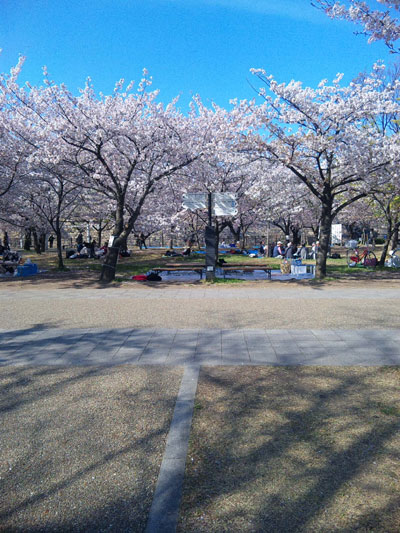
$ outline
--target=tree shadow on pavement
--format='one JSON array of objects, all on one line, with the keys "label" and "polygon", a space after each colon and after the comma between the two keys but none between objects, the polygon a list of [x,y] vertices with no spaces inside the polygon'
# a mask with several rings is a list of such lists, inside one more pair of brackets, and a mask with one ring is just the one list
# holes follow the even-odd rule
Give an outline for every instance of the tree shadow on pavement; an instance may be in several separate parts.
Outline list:
[{"label": "tree shadow on pavement", "polygon": [[400,478],[399,474],[400,446],[400,369],[392,367],[215,367],[202,370],[196,397],[196,406],[186,470],[183,500],[178,531],[214,532],[227,531],[253,532],[366,531],[395,532],[400,531]]},{"label": "tree shadow on pavement", "polygon": [[182,373],[182,369],[129,366],[99,367],[78,367],[2,366],[0,370],[1,400],[0,449],[0,531],[143,531],[152,499]]}]

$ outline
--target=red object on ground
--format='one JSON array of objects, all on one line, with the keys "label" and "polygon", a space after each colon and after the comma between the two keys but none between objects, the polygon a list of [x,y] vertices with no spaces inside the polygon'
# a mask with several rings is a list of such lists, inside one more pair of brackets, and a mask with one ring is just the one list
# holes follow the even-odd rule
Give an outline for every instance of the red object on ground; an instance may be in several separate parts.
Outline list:
[{"label": "red object on ground", "polygon": [[147,276],[143,274],[144,275],[136,275],[132,276],[132,279],[136,281],[147,281]]}]

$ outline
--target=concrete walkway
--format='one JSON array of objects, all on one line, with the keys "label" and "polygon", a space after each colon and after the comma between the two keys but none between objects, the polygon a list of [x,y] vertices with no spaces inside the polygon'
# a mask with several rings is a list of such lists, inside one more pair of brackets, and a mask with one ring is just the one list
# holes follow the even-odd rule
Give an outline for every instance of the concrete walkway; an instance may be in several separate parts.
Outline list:
[{"label": "concrete walkway", "polygon": [[63,329],[29,328],[20,330],[0,331],[0,365],[116,365],[125,364],[148,365],[280,365],[400,365],[400,329],[375,330],[326,330],[218,329],[136,329],[132,328],[94,329]]}]

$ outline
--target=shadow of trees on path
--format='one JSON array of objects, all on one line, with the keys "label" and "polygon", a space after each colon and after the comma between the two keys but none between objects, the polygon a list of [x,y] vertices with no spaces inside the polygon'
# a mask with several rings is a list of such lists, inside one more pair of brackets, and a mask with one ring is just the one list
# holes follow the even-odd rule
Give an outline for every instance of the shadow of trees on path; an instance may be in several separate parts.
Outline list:
[{"label": "shadow of trees on path", "polygon": [[179,531],[236,532],[363,531],[398,532],[400,528],[400,369],[391,367],[334,368],[330,367],[258,367],[248,368],[218,367],[203,369],[199,384],[188,459]]},{"label": "shadow of trees on path", "polygon": [[2,444],[0,452],[0,531],[116,531],[144,531],[159,470],[183,369],[128,366],[100,367],[85,367],[3,366],[0,370],[0,440]]}]

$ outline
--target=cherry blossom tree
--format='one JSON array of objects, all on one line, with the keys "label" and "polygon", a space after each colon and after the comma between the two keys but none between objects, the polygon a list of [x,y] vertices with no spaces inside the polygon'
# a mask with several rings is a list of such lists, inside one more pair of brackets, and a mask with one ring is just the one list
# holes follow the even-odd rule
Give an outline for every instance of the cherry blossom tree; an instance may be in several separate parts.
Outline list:
[{"label": "cherry blossom tree", "polygon": [[[400,215],[399,208],[400,184],[400,175],[397,165],[392,165],[384,169],[387,179],[387,183],[382,187],[373,191],[372,195],[373,205],[369,201],[368,204],[374,207],[375,218],[382,218],[386,226],[386,237],[379,262],[380,266],[384,266],[386,257],[390,244],[393,248],[397,246],[397,240],[398,236]],[[398,139],[400,131],[400,117],[398,112],[393,111],[389,113],[383,112],[374,117],[373,124],[379,133],[393,139]],[[400,69],[400,63],[398,61],[389,68],[379,68],[376,73],[376,77],[382,82],[380,90],[384,90],[387,85],[394,87],[399,79]],[[398,88],[393,91],[392,95],[394,102],[400,101],[400,89]],[[362,73],[358,79],[363,80],[366,75]]]},{"label": "cherry blossom tree", "polygon": [[396,135],[385,136],[373,125],[373,118],[382,113],[397,113],[399,107],[392,97],[399,83],[382,88],[382,82],[374,75],[343,88],[340,84],[342,76],[338,76],[331,86],[324,79],[316,89],[304,88],[300,82],[293,81],[287,84],[278,84],[272,76],[268,76],[265,71],[256,69],[252,72],[267,86],[259,91],[265,100],[264,105],[254,106],[254,112],[259,121],[259,127],[265,129],[266,133],[260,140],[259,152],[267,159],[282,164],[304,183],[319,202],[321,211],[320,234],[321,247],[317,259],[316,277],[321,278],[326,275],[326,262],[329,246],[332,220],[347,206],[370,193],[372,189],[387,179],[383,170],[396,165],[399,159],[398,140]]},{"label": "cherry blossom tree", "polygon": [[[184,178],[182,184],[179,180],[175,183],[180,187],[181,194],[186,192],[219,193],[234,193],[239,206],[239,212],[237,222],[240,218],[244,225],[244,212],[250,208],[248,191],[259,179],[258,169],[255,165],[260,158],[258,154],[249,150],[247,145],[254,138],[252,113],[249,104],[234,102],[231,110],[227,110],[218,106],[214,103],[211,107],[206,107],[198,96],[193,101],[189,117],[193,131],[201,148],[201,156],[181,174]],[[218,250],[219,238],[223,230],[229,226],[234,227],[236,221],[230,216],[217,216],[212,218],[216,236],[216,252],[215,263],[218,258]],[[208,222],[207,211],[199,211],[198,216],[207,226]]]},{"label": "cherry blossom tree", "polygon": [[368,38],[369,43],[380,40],[383,41],[392,53],[399,53],[400,49],[396,43],[400,37],[400,22],[398,13],[400,10],[400,0],[375,0],[375,9],[366,2],[358,0],[349,0],[345,3],[340,2],[333,0],[313,0],[311,4],[324,10],[329,17],[347,20],[354,22],[362,27],[361,33],[365,34]]},{"label": "cherry blossom tree", "polygon": [[400,191],[399,187],[395,187],[391,184],[388,184],[383,190],[375,192],[372,197],[374,203],[370,206],[374,213],[375,217],[381,219],[386,225],[386,237],[379,262],[380,266],[384,266],[390,243],[393,248],[397,247],[398,234],[400,226]]},{"label": "cherry blossom tree", "polygon": [[34,165],[62,165],[69,168],[72,183],[102,196],[104,208],[114,213],[113,242],[103,266],[101,280],[108,281],[114,279],[119,247],[126,247],[127,239],[145,203],[157,184],[189,164],[198,157],[186,132],[187,120],[176,110],[175,101],[165,106],[157,102],[158,91],[149,91],[150,79],[146,76],[141,80],[137,92],[133,94],[133,82],[124,88],[123,80],[117,83],[113,94],[109,96],[97,96],[89,80],[77,98],[63,85],[57,86],[48,77],[45,70],[45,87],[38,88],[32,87],[22,88],[17,85],[15,77],[6,80],[4,92],[9,93],[18,106],[18,118],[24,125],[28,124],[38,136],[32,161]]},{"label": "cherry blossom tree", "polygon": [[[8,85],[14,86],[24,61],[21,57],[18,63],[9,73],[0,74],[0,198],[8,194],[17,183],[19,179],[26,175],[27,169],[26,161],[31,152],[31,148],[27,142],[14,133],[12,125],[15,109],[15,103],[8,89]],[[10,200],[5,200],[4,199],[3,208]]]}]

